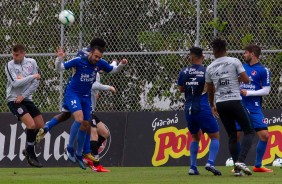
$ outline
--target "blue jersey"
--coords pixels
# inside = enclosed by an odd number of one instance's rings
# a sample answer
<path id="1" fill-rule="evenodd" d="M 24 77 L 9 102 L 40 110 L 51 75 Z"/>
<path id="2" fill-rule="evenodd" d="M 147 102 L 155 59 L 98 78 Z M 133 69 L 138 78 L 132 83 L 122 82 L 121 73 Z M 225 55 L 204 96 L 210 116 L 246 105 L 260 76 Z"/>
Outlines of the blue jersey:
<path id="1" fill-rule="evenodd" d="M 207 93 L 204 92 L 205 82 L 205 74 L 206 68 L 202 65 L 192 65 L 192 66 L 185 68 L 180 72 L 178 80 L 178 84 L 179 86 L 183 86 L 185 90 L 185 97 L 186 101 L 185 104 L 186 108 L 191 108 L 191 114 L 196 113 L 200 111 L 201 109 L 208 108 L 210 109 L 208 102 L 208 98 Z"/>
<path id="2" fill-rule="evenodd" d="M 252 91 L 256 91 L 262 89 L 262 87 L 266 86 L 270 86 L 270 71 L 260 63 L 258 63 L 253 65 L 245 64 L 243 66 L 246 71 L 246 72 L 250 79 L 250 83 L 248 84 L 241 84 L 241 89 L 251 90 Z M 249 111 L 260 109 L 261 109 L 262 96 L 242 96 L 242 99 L 245 106 Z"/>
<path id="3" fill-rule="evenodd" d="M 72 68 L 73 73 L 70 81 L 66 88 L 66 93 L 75 93 L 81 95 L 87 95 L 87 96 L 91 94 L 91 88 L 96 79 L 96 75 L 98 71 L 102 70 L 108 73 L 109 72 L 113 69 L 113 65 L 112 67 L 108 62 L 103 59 L 100 59 L 97 63 L 93 64 L 89 64 L 88 57 L 77 57 L 73 59 L 63 63 L 66 70 Z"/>

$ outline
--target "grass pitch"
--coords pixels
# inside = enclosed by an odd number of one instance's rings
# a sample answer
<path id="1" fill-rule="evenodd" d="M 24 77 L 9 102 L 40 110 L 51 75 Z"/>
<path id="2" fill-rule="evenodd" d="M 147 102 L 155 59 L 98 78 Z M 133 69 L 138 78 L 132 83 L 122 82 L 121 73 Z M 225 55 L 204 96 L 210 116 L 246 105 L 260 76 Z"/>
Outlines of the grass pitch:
<path id="1" fill-rule="evenodd" d="M 251 176 L 235 177 L 231 171 L 232 167 L 216 167 L 222 172 L 223 176 L 213 176 L 212 173 L 206 171 L 203 167 L 199 167 L 200 176 L 190 176 L 187 174 L 188 170 L 188 166 L 186 167 L 106 167 L 112 171 L 109 173 L 97 173 L 90 170 L 89 168 L 85 171 L 77 167 L 51 168 L 0 168 L 0 183 L 3 184 L 49 184 L 72 183 L 78 184 L 96 183 L 96 184 L 100 183 L 105 184 L 110 183 L 133 184 L 160 184 L 179 184 L 183 183 L 194 184 L 206 184 L 210 183 L 221 184 L 244 184 L 248 183 L 253 184 L 274 184 L 282 183 L 282 170 L 278 167 L 268 167 L 274 169 L 274 173 L 255 173 Z"/>

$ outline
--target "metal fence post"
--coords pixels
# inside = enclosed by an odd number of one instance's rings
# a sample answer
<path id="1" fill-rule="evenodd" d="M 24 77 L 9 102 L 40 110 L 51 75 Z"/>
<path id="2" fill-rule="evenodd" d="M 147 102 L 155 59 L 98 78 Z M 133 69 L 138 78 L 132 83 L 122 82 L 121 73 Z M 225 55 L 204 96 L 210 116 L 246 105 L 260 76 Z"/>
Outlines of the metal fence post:
<path id="1" fill-rule="evenodd" d="M 80 4 L 79 2 L 80 9 L 80 13 L 79 18 L 80 18 L 79 23 L 80 28 L 79 35 L 79 49 L 82 49 L 83 45 L 82 47 L 83 43 L 83 7 L 84 3 L 83 0 L 81 0 Z"/>
<path id="2" fill-rule="evenodd" d="M 62 104 L 63 100 L 63 71 L 60 71 L 59 86 L 59 100 L 58 109 L 60 112 Z M 63 47 L 64 45 L 64 27 L 61 23 L 60 36 L 60 47 Z M 65 10 L 64 9 L 64 4 L 65 6 L 64 0 L 61 0 L 61 11 Z"/>
<path id="3" fill-rule="evenodd" d="M 214 19 L 217 18 L 217 0 L 214 0 Z M 218 32 L 216 28 L 214 28 L 214 37 L 217 37 L 217 34 Z"/>
<path id="4" fill-rule="evenodd" d="M 197 20 L 196 35 L 195 46 L 199 46 L 200 40 L 200 0 L 197 0 Z"/>

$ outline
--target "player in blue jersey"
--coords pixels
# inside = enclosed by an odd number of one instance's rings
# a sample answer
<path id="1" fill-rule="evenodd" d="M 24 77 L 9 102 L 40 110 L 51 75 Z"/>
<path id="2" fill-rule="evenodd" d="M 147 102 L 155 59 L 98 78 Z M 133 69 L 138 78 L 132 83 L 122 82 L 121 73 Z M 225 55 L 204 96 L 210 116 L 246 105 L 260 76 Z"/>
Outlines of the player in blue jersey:
<path id="1" fill-rule="evenodd" d="M 110 171 L 106 169 L 100 165 L 99 160 L 98 150 L 102 143 L 108 138 L 109 132 L 104 123 L 99 120 L 95 115 L 90 122 L 91 122 L 91 143 L 89 146 L 89 139 L 85 141 L 83 153 L 85 158 L 89 166 L 93 165 L 92 169 L 98 172 L 107 172 Z M 66 106 L 62 106 L 61 113 L 55 116 L 49 121 L 45 124 L 44 128 L 40 129 L 38 133 L 36 139 L 37 144 L 44 138 L 45 134 L 58 124 L 70 118 L 71 114 Z M 95 104 L 95 97 L 97 90 L 108 90 L 115 94 L 115 87 L 101 84 L 97 73 L 96 81 L 92 86 L 91 100 L 92 102 L 92 111 L 94 111 L 95 107 L 93 104 Z M 84 48 L 77 53 L 77 56 L 87 58 L 87 56 L 91 47 L 99 46 L 105 50 L 106 43 L 100 41 L 102 40 L 95 38 L 90 43 L 90 47 Z M 109 64 L 118 68 L 116 60 Z M 96 122 L 97 125 L 93 125 L 93 122 Z M 87 136 L 89 138 L 90 136 L 88 133 Z M 121 67 L 120 68 L 115 71 L 119 71 Z M 94 162 L 91 164 L 89 161 Z"/>
<path id="2" fill-rule="evenodd" d="M 205 74 L 206 68 L 202 65 L 204 57 L 202 53 L 202 49 L 197 47 L 193 47 L 190 49 L 190 53 L 189 57 L 191 61 L 192 65 L 183 69 L 180 73 L 178 80 L 178 83 L 180 92 L 184 93 L 186 101 L 185 104 L 185 112 L 187 123 L 188 128 L 192 135 L 192 141 L 190 145 L 190 158 L 191 164 L 190 169 L 188 175 L 199 175 L 196 164 L 200 138 L 202 132 L 207 133 L 211 140 L 209 151 L 209 155 L 208 160 L 206 166 L 205 165 L 206 170 L 211 171 L 215 175 L 221 175 L 221 172 L 216 169 L 214 165 L 215 160 L 219 149 L 219 128 L 217 122 L 212 113 L 209 104 L 208 99 L 208 95 L 206 91 L 205 84 Z"/>
<path id="3" fill-rule="evenodd" d="M 262 166 L 262 161 L 267 145 L 269 135 L 268 132 L 267 124 L 265 123 L 261 105 L 262 101 L 262 96 L 268 95 L 270 92 L 270 71 L 263 65 L 259 61 L 259 57 L 261 53 L 261 47 L 252 44 L 245 47 L 244 57 L 246 64 L 242 65 L 246 71 L 246 72 L 250 79 L 250 84 L 240 84 L 242 99 L 244 105 L 248 110 L 250 114 L 252 122 L 259 138 L 256 150 L 256 157 L 255 164 L 253 168 L 253 172 L 273 172 L 273 170 L 266 168 Z M 241 128 L 237 123 L 237 130 L 241 130 Z"/>
<path id="4" fill-rule="evenodd" d="M 66 62 L 62 62 L 66 54 L 65 54 L 61 48 L 58 48 L 57 53 L 57 58 L 55 64 L 57 70 L 60 71 L 71 69 L 73 69 L 73 74 L 69 84 L 67 85 L 64 96 L 64 104 L 67 108 L 72 114 L 75 120 L 71 128 L 70 133 L 69 143 L 67 147 L 67 153 L 70 161 L 74 162 L 78 161 L 79 165 L 82 169 L 86 169 L 83 163 L 82 157 L 82 153 L 87 134 L 91 111 L 91 89 L 92 85 L 95 81 L 97 72 L 101 70 L 105 71 L 107 73 L 113 73 L 119 70 L 127 63 L 126 59 L 121 60 L 121 64 L 117 67 L 114 67 L 102 59 L 104 48 L 97 46 L 90 48 L 89 52 L 87 57 L 77 57 Z M 77 136 L 77 145 L 76 154 L 74 151 L 74 143 Z M 89 140 L 90 142 L 90 135 L 88 134 Z M 103 41 L 101 38 L 101 42 Z"/>

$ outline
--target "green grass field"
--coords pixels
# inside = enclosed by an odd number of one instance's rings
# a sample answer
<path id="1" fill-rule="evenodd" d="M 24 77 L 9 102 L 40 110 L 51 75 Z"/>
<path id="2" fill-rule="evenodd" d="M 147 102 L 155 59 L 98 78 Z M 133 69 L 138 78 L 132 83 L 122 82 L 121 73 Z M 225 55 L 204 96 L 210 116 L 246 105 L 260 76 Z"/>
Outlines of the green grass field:
<path id="1" fill-rule="evenodd" d="M 0 168 L 0 184 L 6 184 L 10 183 L 17 184 L 19 183 L 24 184 L 49 184 L 72 183 L 86 184 L 87 183 L 100 183 L 104 184 L 111 183 L 131 184 L 136 183 L 145 184 L 154 183 L 169 184 L 167 183 L 177 184 L 181 183 L 194 184 L 194 183 L 203 184 L 213 183 L 218 184 L 238 184 L 246 183 L 267 184 L 282 183 L 282 170 L 278 167 L 273 167 L 274 171 L 273 173 L 255 173 L 251 176 L 235 177 L 231 172 L 232 167 L 217 167 L 222 171 L 223 175 L 221 176 L 213 176 L 212 173 L 205 171 L 204 167 L 199 167 L 200 176 L 191 176 L 187 175 L 188 167 L 107 167 L 112 171 L 109 173 L 97 173 L 90 170 L 89 168 L 85 171 L 78 168 L 73 167 L 69 168 L 43 168 L 39 169 L 35 168 Z"/>

